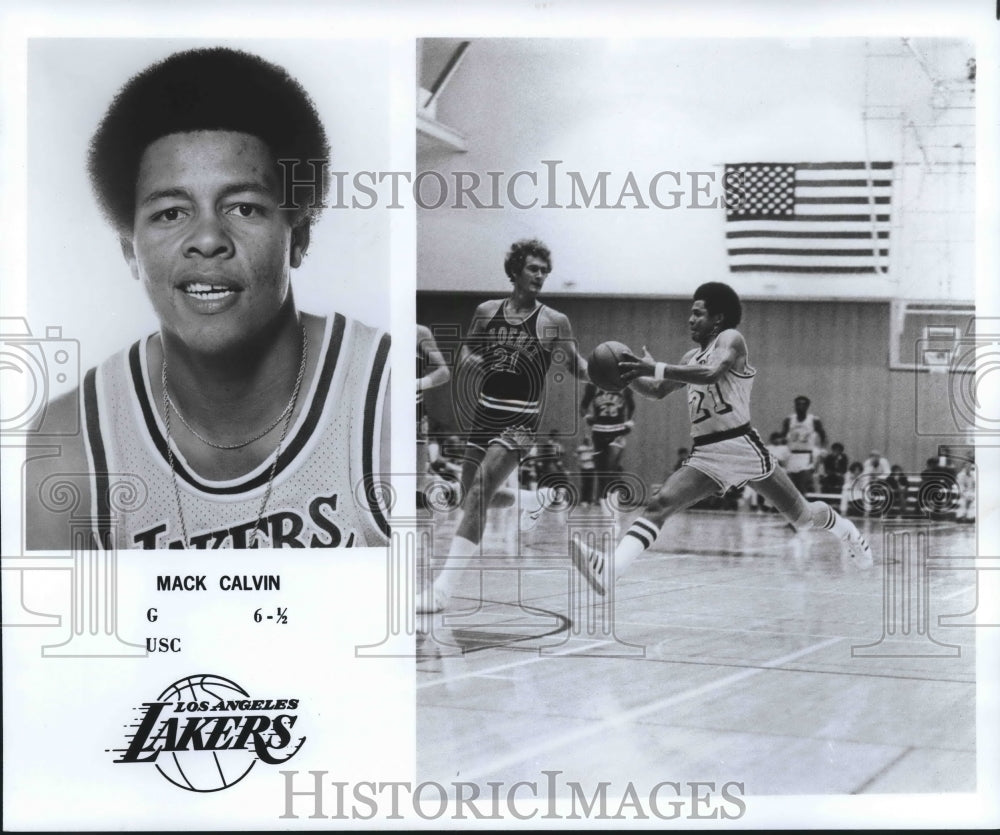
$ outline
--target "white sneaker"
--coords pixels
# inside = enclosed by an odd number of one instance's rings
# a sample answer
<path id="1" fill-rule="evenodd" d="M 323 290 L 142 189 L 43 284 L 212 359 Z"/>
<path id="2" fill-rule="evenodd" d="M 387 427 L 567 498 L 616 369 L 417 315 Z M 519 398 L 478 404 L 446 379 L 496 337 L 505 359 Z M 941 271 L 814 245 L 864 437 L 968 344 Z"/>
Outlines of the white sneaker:
<path id="1" fill-rule="evenodd" d="M 447 601 L 447 596 L 443 591 L 432 585 L 422 590 L 417 596 L 416 608 L 415 610 L 416 614 L 436 614 L 441 612 L 445 609 Z"/>
<path id="2" fill-rule="evenodd" d="M 603 555 L 596 551 L 580 543 L 577 538 L 573 537 L 570 544 L 570 554 L 574 565 L 587 581 L 597 594 L 604 596 L 605 592 L 603 572 L 605 567 Z"/>
<path id="3" fill-rule="evenodd" d="M 852 558 L 856 561 L 856 565 L 860 568 L 866 569 L 872 567 L 873 563 L 873 555 L 870 547 L 863 535 L 856 529 L 841 539 L 847 548 Z"/>

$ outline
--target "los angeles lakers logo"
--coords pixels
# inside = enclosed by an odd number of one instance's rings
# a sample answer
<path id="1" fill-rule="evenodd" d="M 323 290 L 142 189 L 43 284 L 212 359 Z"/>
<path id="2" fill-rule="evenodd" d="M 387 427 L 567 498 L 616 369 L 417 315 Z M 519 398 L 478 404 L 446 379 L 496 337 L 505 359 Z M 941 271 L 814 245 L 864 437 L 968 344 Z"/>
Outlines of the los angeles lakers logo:
<path id="1" fill-rule="evenodd" d="M 128 746 L 114 751 L 122 755 L 114 762 L 153 765 L 165 779 L 183 789 L 199 792 L 219 791 L 240 782 L 259 761 L 272 765 L 285 763 L 298 752 L 306 738 L 296 734 L 298 698 L 255 699 L 237 683 L 217 675 L 200 674 L 187 677 L 170 685 L 153 701 L 144 703 L 137 709 L 139 719 L 128 727 L 134 731 L 127 735 Z"/>

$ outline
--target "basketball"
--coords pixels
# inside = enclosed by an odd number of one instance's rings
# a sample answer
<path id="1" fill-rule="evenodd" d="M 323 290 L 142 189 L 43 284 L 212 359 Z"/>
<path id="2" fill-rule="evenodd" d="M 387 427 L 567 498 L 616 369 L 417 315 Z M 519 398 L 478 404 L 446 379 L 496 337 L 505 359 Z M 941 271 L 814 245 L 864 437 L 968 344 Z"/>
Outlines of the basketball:
<path id="1" fill-rule="evenodd" d="M 258 759 L 254 752 L 246 748 L 227 750 L 197 751 L 195 746 L 192 750 L 172 751 L 158 758 L 155 764 L 161 775 L 178 787 L 197 792 L 214 792 L 236 784 L 248 774 Z M 171 685 L 158 697 L 158 701 L 169 702 L 206 702 L 214 704 L 220 701 L 250 699 L 248 692 L 234 682 L 220 676 L 208 674 L 200 674 L 187 677 Z M 216 716 L 219 714 L 199 714 L 203 716 Z"/>
<path id="2" fill-rule="evenodd" d="M 616 341 L 606 341 L 596 346 L 588 359 L 588 370 L 590 378 L 595 385 L 602 389 L 609 391 L 620 391 L 628 385 L 620 377 L 617 364 L 624 353 L 632 353 L 626 344 Z"/>

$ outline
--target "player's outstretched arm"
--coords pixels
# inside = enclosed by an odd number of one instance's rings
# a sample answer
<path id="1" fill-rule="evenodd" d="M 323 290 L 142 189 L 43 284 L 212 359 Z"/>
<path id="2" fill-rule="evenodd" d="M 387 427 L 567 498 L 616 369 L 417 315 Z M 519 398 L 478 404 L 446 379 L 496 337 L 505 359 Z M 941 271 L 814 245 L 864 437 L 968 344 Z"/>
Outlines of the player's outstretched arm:
<path id="1" fill-rule="evenodd" d="M 684 387 L 684 383 L 666 379 L 654 379 L 656 361 L 644 345 L 642 359 L 626 351 L 618 365 L 622 378 L 630 382 L 628 387 L 647 399 L 662 399 L 671 393 Z"/>
<path id="2" fill-rule="evenodd" d="M 644 377 L 633 380 L 628 386 L 641 396 L 648 399 L 662 399 L 675 390 L 682 387 L 682 384 L 676 384 L 670 381 L 656 381 L 649 377 Z"/>
<path id="3" fill-rule="evenodd" d="M 671 364 L 652 361 L 652 357 L 647 354 L 641 359 L 630 355 L 623 358 L 619 363 L 619 370 L 623 379 L 630 381 L 643 377 L 651 376 L 657 380 L 670 380 L 683 385 L 689 384 L 702 385 L 714 383 L 732 368 L 744 365 L 747 353 L 746 344 L 742 334 L 732 328 L 719 334 L 716 343 L 719 359 L 711 365 L 703 365 Z M 694 352 L 687 353 L 683 362 Z"/>

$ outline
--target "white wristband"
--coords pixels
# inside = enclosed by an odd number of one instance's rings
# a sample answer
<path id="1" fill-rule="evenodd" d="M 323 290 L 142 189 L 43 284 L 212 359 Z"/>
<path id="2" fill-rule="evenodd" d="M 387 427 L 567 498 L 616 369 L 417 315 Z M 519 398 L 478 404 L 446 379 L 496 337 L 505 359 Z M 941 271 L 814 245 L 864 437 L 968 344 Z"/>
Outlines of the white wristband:
<path id="1" fill-rule="evenodd" d="M 654 381 L 660 381 L 664 380 L 665 369 L 667 364 L 664 362 L 658 362 L 655 364 Z"/>

